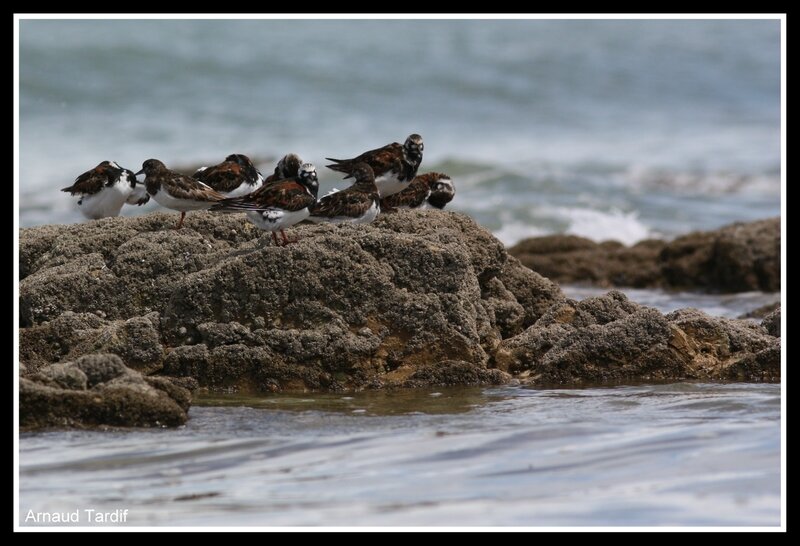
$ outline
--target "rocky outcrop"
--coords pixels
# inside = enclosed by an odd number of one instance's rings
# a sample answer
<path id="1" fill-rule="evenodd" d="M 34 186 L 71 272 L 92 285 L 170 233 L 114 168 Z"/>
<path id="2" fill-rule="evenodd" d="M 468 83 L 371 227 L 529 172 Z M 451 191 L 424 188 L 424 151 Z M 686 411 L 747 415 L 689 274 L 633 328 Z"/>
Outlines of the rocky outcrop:
<path id="1" fill-rule="evenodd" d="M 521 332 L 562 295 L 556 285 L 508 258 L 501 243 L 465 215 L 435 211 L 389 214 L 369 226 L 299 226 L 291 230 L 300 242 L 281 248 L 239 215 L 190 214 L 184 230 L 170 230 L 173 215 L 155 214 L 137 218 L 116 218 L 69 226 L 45 226 L 21 231 L 20 337 L 22 361 L 31 372 L 51 363 L 100 352 L 117 354 L 127 366 L 145 373 L 195 377 L 203 387 L 225 390 L 269 391 L 307 389 L 338 390 L 424 384 L 494 383 L 508 376 L 496 370 L 485 372 L 493 351 L 503 338 Z M 445 362 L 455 363 L 432 372 L 429 367 Z"/>
<path id="2" fill-rule="evenodd" d="M 653 309 L 630 302 L 622 292 L 612 291 L 606 295 L 577 302 L 568 299 L 552 306 L 546 314 L 522 334 L 503 341 L 497 349 L 494 362 L 497 367 L 538 385 L 606 382 L 693 379 L 716 379 L 762 381 L 772 381 L 780 379 L 780 341 L 767 333 L 766 329 L 749 321 L 715 318 L 695 309 L 683 309 L 664 315 Z"/>
<path id="3" fill-rule="evenodd" d="M 131 218 L 114 218 L 68 226 L 44 226 L 20 231 L 20 306 L 21 411 L 25 426 L 176 425 L 184 421 L 189 392 L 178 384 L 225 392 L 258 392 L 500 384 L 518 377 L 532 384 L 571 384 L 602 381 L 701 378 L 768 380 L 779 379 L 780 341 L 754 322 L 714 319 L 691 309 L 665 316 L 629 301 L 619 292 L 578 302 L 565 299 L 558 286 L 506 254 L 503 244 L 465 215 L 439 211 L 401 211 L 364 226 L 295 226 L 291 231 L 298 242 L 282 248 L 240 216 L 190 212 L 183 230 L 173 230 L 174 215 L 161 213 Z M 83 359 L 101 359 L 86 369 Z"/>
<path id="4" fill-rule="evenodd" d="M 81 357 L 73 362 L 50 364 L 20 379 L 20 428 L 25 429 L 48 427 L 81 427 L 100 426 L 145 427 L 175 426 L 185 423 L 191 398 L 189 391 L 162 377 L 146 377 L 126 367 L 118 356 L 109 354 L 94 354 Z"/>
<path id="5" fill-rule="evenodd" d="M 556 281 L 566 283 L 587 282 L 603 286 L 656 287 L 706 290 L 716 292 L 737 292 L 755 290 L 780 291 L 780 219 L 775 218 L 749 223 L 738 223 L 708 232 L 694 232 L 670 241 L 646 240 L 629 247 L 613 241 L 597 243 L 584 238 L 568 235 L 557 235 L 527 239 L 509 249 L 509 253 L 517 258 L 526 266 Z"/>

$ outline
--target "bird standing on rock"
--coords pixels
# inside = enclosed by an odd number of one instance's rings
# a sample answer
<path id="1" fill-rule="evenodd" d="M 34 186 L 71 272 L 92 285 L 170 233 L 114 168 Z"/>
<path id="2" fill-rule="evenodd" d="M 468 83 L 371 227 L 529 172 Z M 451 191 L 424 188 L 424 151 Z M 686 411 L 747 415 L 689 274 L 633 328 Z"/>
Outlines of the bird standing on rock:
<path id="1" fill-rule="evenodd" d="M 209 167 L 201 167 L 191 177 L 200 181 L 229 198 L 248 194 L 260 187 L 264 179 L 248 156 L 241 154 L 230 154 L 222 163 Z"/>
<path id="2" fill-rule="evenodd" d="M 74 195 L 81 195 L 77 203 L 81 212 L 86 218 L 95 219 L 114 216 L 118 216 L 124 203 L 142 205 L 148 201 L 149 197 L 141 185 L 137 187 L 138 180 L 132 171 L 122 168 L 114 161 L 103 161 L 94 168 L 78 176 L 72 185 L 60 190 Z"/>
<path id="3" fill-rule="evenodd" d="M 395 142 L 374 150 L 367 151 L 352 159 L 343 159 L 325 158 L 335 163 L 326 166 L 330 169 L 347 174 L 346 179 L 354 176 L 355 166 L 359 163 L 365 163 L 371 167 L 374 173 L 375 182 L 382 197 L 398 193 L 407 187 L 416 174 L 422 160 L 424 146 L 422 138 L 419 134 L 413 134 L 408 137 L 403 145 Z"/>
<path id="4" fill-rule="evenodd" d="M 375 177 L 372 169 L 367 163 L 356 163 L 352 169 L 352 175 L 356 181 L 348 188 L 326 195 L 310 208 L 309 220 L 316 223 L 324 222 L 337 223 L 351 223 L 356 224 L 373 222 L 380 209 L 380 197 L 375 181 Z"/>
<path id="5" fill-rule="evenodd" d="M 309 217 L 309 207 L 315 203 L 318 190 L 317 174 L 314 165 L 308 163 L 300 166 L 297 176 L 265 184 L 256 191 L 241 197 L 220 201 L 212 206 L 211 211 L 232 212 L 246 212 L 250 221 L 262 230 L 271 231 L 273 240 L 277 246 L 278 242 L 275 232 L 280 231 L 284 246 L 290 242 L 283 230 Z"/>
<path id="6" fill-rule="evenodd" d="M 148 159 L 143 164 L 143 168 L 136 175 L 144 173 L 146 177 L 144 181 L 147 192 L 160 206 L 182 212 L 176 230 L 181 228 L 187 211 L 207 209 L 216 202 L 222 200 L 226 197 L 204 183 L 176 171 L 169 170 L 161 161 L 154 159 Z"/>

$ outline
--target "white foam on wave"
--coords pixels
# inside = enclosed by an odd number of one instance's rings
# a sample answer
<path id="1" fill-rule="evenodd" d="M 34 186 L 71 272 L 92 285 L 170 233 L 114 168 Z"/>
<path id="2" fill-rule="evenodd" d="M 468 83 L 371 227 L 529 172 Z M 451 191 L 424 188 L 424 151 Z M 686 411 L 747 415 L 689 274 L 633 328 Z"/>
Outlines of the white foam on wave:
<path id="1" fill-rule="evenodd" d="M 492 233 L 507 246 L 512 246 L 525 238 L 542 236 L 559 232 L 584 237 L 599 242 L 609 240 L 615 240 L 627 245 L 631 245 L 648 238 L 658 238 L 659 234 L 651 229 L 640 220 L 637 211 L 627 212 L 617 209 L 606 211 L 584 208 L 558 207 L 548 211 L 553 221 L 568 227 L 561 229 L 548 229 L 539 225 L 512 220 L 506 216 L 503 220 L 501 227 Z"/>
<path id="2" fill-rule="evenodd" d="M 566 217 L 570 223 L 565 233 L 585 237 L 595 241 L 615 240 L 627 245 L 633 244 L 644 239 L 651 238 L 657 236 L 644 223 L 639 220 L 639 214 L 635 211 L 627 212 L 616 209 L 612 209 L 608 212 L 600 210 L 579 208 L 562 208 L 557 211 Z"/>

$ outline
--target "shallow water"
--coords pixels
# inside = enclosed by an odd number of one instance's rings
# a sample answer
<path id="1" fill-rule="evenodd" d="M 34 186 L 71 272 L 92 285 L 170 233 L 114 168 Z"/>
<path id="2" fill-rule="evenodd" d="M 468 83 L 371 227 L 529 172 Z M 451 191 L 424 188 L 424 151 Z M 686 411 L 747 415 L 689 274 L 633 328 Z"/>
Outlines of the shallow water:
<path id="1" fill-rule="evenodd" d="M 685 383 L 580 389 L 536 390 L 517 387 L 476 388 L 341 395 L 272 396 L 263 398 L 205 397 L 191 410 L 189 423 L 180 429 L 115 432 L 53 432 L 22 435 L 20 517 L 23 523 L 28 511 L 129 510 L 128 525 L 299 525 L 554 526 L 659 525 L 779 525 L 780 385 L 767 384 L 699 384 Z"/>

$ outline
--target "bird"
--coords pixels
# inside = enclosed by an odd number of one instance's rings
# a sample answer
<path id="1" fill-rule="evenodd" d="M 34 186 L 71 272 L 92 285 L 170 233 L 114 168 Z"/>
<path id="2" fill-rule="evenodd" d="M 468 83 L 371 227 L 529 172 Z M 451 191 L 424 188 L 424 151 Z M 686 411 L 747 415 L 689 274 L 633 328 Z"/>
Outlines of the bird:
<path id="1" fill-rule="evenodd" d="M 335 163 L 326 166 L 330 169 L 347 174 L 346 179 L 352 177 L 355 165 L 362 162 L 367 164 L 372 168 L 380 194 L 383 197 L 399 192 L 406 188 L 415 176 L 422 160 L 424 146 L 422 138 L 419 134 L 412 134 L 405 141 L 403 145 L 395 142 L 379 148 L 365 152 L 352 159 L 343 159 L 325 158 Z"/>
<path id="2" fill-rule="evenodd" d="M 301 165 L 296 176 L 266 184 L 252 193 L 239 197 L 222 200 L 211 207 L 211 211 L 230 212 L 246 212 L 249 220 L 259 228 L 271 232 L 274 243 L 279 244 L 275 232 L 280 231 L 284 246 L 290 242 L 283 230 L 309 217 L 309 207 L 316 203 L 318 188 L 317 172 L 313 164 L 307 163 Z"/>
<path id="3" fill-rule="evenodd" d="M 294 177 L 296 177 L 303 162 L 299 156 L 293 153 L 289 153 L 279 160 L 272 174 L 265 178 L 264 183 L 269 183 Z"/>
<path id="4" fill-rule="evenodd" d="M 455 194 L 455 189 L 452 179 L 446 174 L 432 172 L 416 176 L 405 190 L 381 199 L 381 212 L 387 212 L 394 209 L 443 209 L 453 198 Z"/>
<path id="5" fill-rule="evenodd" d="M 113 216 L 118 216 L 124 203 L 141 205 L 149 201 L 149 196 L 143 191 L 141 186 L 137 187 L 138 180 L 132 171 L 122 168 L 114 161 L 103 161 L 94 168 L 78 176 L 72 185 L 61 189 L 61 191 L 80 196 L 77 204 L 82 214 L 89 219 L 96 219 Z"/>
<path id="6" fill-rule="evenodd" d="M 308 220 L 315 223 L 328 222 L 337 224 L 342 223 L 368 223 L 374 220 L 380 209 L 380 196 L 376 185 L 374 172 L 368 164 L 363 162 L 354 164 L 351 171 L 355 181 L 350 187 L 327 195 L 322 198 L 310 208 L 310 213 Z"/>
<path id="7" fill-rule="evenodd" d="M 207 209 L 216 202 L 222 200 L 226 197 L 202 182 L 178 172 L 169 169 L 160 161 L 156 159 L 149 159 L 143 162 L 142 169 L 136 175 L 144 173 L 146 177 L 144 183 L 148 194 L 161 206 L 181 212 L 181 217 L 175 229 L 181 229 L 187 211 Z"/>
<path id="8" fill-rule="evenodd" d="M 210 167 L 200 167 L 191 177 L 204 183 L 216 191 L 229 198 L 248 194 L 262 185 L 264 178 L 247 155 L 240 154 L 231 154 L 226 157 L 224 162 Z"/>

